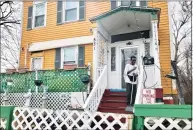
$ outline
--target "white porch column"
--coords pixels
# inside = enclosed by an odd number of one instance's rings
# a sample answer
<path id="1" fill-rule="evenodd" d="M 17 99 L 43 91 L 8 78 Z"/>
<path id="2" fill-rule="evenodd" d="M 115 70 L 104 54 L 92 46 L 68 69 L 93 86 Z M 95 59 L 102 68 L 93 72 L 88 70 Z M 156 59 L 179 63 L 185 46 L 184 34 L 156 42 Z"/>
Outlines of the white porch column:
<path id="1" fill-rule="evenodd" d="M 158 20 L 153 20 L 151 21 L 152 35 L 152 51 L 154 59 L 155 67 L 155 79 L 157 83 L 156 88 L 161 88 L 161 77 L 160 70 L 161 72 L 160 68 L 160 64 L 159 53 L 159 49 L 158 34 Z"/>
<path id="2" fill-rule="evenodd" d="M 98 62 L 97 63 L 98 58 L 97 56 L 98 56 L 97 39 L 97 28 L 93 28 L 93 33 L 94 37 L 93 42 L 93 81 L 94 85 L 97 79 L 97 68 L 98 64 L 97 66 Z"/>

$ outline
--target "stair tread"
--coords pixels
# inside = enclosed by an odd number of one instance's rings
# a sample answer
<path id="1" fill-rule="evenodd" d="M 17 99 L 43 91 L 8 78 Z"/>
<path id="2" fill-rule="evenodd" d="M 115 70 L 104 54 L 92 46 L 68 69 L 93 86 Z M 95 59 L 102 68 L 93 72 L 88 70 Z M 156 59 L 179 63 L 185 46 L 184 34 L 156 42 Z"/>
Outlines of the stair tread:
<path id="1" fill-rule="evenodd" d="M 124 109 L 124 111 L 126 107 L 109 107 L 103 106 L 99 106 L 99 108 L 106 109 Z"/>
<path id="2" fill-rule="evenodd" d="M 111 102 L 115 103 L 119 102 L 122 103 L 126 103 L 128 101 L 116 100 L 101 100 L 101 102 Z"/>
<path id="3" fill-rule="evenodd" d="M 126 94 L 107 94 L 103 96 L 106 97 L 117 96 L 120 97 L 126 97 Z"/>

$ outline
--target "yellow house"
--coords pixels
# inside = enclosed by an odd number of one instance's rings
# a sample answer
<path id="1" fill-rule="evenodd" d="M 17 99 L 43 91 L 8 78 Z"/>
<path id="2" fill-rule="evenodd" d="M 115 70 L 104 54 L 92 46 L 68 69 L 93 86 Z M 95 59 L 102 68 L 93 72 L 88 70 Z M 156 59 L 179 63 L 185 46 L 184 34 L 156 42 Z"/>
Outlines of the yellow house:
<path id="1" fill-rule="evenodd" d="M 132 55 L 137 56 L 137 63 L 140 71 L 143 70 L 144 74 L 142 74 L 141 81 L 146 83 L 140 86 L 163 88 L 163 93 L 166 95 L 174 93 L 170 79 L 165 78 L 165 75 L 171 73 L 170 60 L 170 37 L 168 11 L 168 2 L 140 1 L 102 1 L 98 2 L 80 1 L 76 1 L 64 0 L 66 1 L 50 2 L 24 2 L 23 7 L 22 37 L 20 57 L 20 68 L 29 68 L 30 70 L 39 69 L 62 69 L 66 65 L 74 65 L 78 67 L 83 67 L 86 65 L 91 64 L 92 70 L 92 78 L 95 84 L 99 82 L 100 77 L 106 75 L 107 88 L 112 89 L 120 89 L 124 88 L 123 73 L 123 69 L 128 62 L 128 58 Z M 106 72 L 104 70 L 106 65 Z"/>

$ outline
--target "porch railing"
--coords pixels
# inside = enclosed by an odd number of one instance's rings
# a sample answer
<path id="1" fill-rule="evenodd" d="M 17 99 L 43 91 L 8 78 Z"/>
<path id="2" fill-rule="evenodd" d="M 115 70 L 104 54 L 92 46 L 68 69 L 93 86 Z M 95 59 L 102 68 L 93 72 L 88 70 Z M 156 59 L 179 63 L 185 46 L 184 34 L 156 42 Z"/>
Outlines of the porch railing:
<path id="1" fill-rule="evenodd" d="M 99 105 L 102 97 L 107 86 L 107 65 L 105 65 L 102 72 L 97 80 L 97 81 L 94 86 L 89 96 L 86 101 L 84 106 L 83 107 L 84 109 L 88 111 L 93 112 L 97 111 Z"/>

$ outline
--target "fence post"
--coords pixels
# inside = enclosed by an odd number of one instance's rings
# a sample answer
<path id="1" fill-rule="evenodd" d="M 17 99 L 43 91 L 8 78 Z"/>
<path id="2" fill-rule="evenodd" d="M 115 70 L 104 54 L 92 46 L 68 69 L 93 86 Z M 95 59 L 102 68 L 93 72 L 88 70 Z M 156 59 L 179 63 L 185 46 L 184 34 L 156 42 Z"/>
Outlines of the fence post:
<path id="1" fill-rule="evenodd" d="M 144 118 L 139 116 L 134 116 L 133 122 L 132 125 L 132 130 L 144 130 Z"/>
<path id="2" fill-rule="evenodd" d="M 6 126 L 5 130 L 12 130 L 11 123 L 12 125 L 13 117 L 13 111 L 15 107 L 16 106 L 0 106 L 1 112 L 0 118 L 5 118 L 7 120 L 6 125 Z"/>

